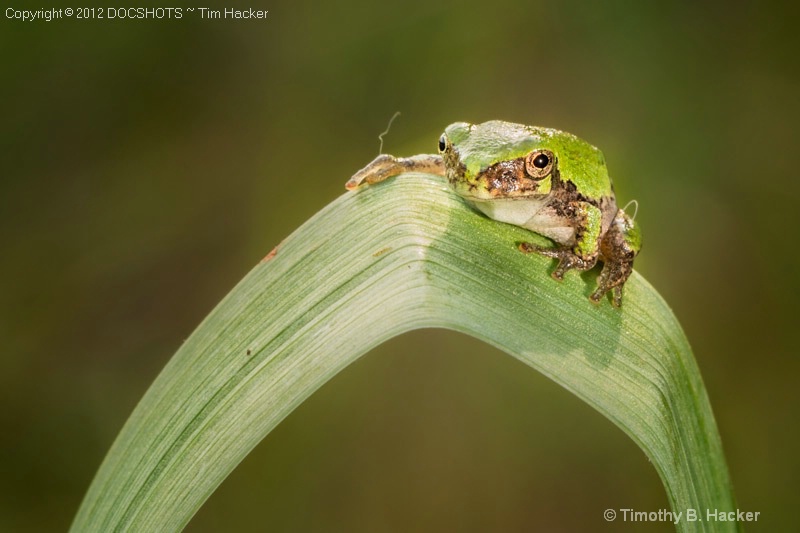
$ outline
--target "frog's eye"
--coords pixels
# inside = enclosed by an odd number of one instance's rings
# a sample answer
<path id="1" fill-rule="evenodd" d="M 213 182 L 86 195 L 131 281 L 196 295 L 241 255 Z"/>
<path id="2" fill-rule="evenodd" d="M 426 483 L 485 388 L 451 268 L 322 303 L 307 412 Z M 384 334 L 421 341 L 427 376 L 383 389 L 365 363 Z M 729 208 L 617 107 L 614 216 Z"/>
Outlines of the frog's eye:
<path id="1" fill-rule="evenodd" d="M 533 161 L 533 165 L 538 169 L 542 169 L 546 168 L 549 163 L 549 157 L 543 153 L 539 153 Z"/>
<path id="2" fill-rule="evenodd" d="M 447 144 L 446 135 L 442 134 L 439 139 L 438 145 L 439 151 L 440 152 L 444 152 L 446 148 Z"/>
<path id="3" fill-rule="evenodd" d="M 526 171 L 531 178 L 536 179 L 542 179 L 550 174 L 553 167 L 554 157 L 551 151 L 544 150 L 537 150 L 532 152 L 526 157 L 525 164 Z"/>

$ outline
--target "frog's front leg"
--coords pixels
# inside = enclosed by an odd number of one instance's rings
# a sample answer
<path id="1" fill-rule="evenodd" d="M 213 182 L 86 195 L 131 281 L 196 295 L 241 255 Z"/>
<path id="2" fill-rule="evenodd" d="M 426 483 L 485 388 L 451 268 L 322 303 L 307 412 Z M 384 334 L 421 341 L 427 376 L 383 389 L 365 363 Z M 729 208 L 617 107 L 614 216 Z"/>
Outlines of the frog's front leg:
<path id="1" fill-rule="evenodd" d="M 599 208 L 586 202 L 576 202 L 572 205 L 575 218 L 580 221 L 576 229 L 575 243 L 572 247 L 552 248 L 541 247 L 530 243 L 520 243 L 519 248 L 522 252 L 527 253 L 535 252 L 559 260 L 559 264 L 551 275 L 554 279 L 561 281 L 566 272 L 572 269 L 582 271 L 591 269 L 596 263 L 599 255 L 600 243 L 600 236 L 602 225 L 602 213 Z"/>
<path id="2" fill-rule="evenodd" d="M 438 155 L 423 154 L 405 158 L 398 158 L 388 154 L 381 154 L 370 163 L 351 177 L 344 186 L 349 190 L 354 190 L 364 183 L 373 184 L 406 172 L 421 172 L 445 176 L 445 169 L 442 157 Z"/>

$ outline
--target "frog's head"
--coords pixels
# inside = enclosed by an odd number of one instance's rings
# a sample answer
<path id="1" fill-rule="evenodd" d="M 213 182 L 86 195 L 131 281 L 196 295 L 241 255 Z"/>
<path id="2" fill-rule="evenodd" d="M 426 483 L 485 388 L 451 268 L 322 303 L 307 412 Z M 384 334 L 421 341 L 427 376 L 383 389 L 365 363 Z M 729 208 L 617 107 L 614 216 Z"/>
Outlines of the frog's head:
<path id="1" fill-rule="evenodd" d="M 448 126 L 439 141 L 439 149 L 444 161 L 448 180 L 451 186 L 458 194 L 467 198 L 486 200 L 505 198 L 541 198 L 550 194 L 554 179 L 578 183 L 588 178 L 592 181 L 608 177 L 602 153 L 596 148 L 568 133 L 546 128 L 541 128 L 499 121 L 491 121 L 480 124 L 455 123 Z M 573 179 L 583 176 L 583 180 Z"/>

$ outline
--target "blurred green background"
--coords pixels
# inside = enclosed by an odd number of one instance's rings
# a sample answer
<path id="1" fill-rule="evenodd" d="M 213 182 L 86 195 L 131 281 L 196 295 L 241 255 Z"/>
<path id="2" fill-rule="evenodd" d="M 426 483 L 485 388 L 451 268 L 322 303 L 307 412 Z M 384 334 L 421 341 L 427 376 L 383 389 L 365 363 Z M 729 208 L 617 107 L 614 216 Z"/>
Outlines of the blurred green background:
<path id="1" fill-rule="evenodd" d="M 449 122 L 500 119 L 565 129 L 603 149 L 622 205 L 635 197 L 646 243 L 636 267 L 672 305 L 692 343 L 712 400 L 741 509 L 762 512 L 749 531 L 785 531 L 797 523 L 798 436 L 797 261 L 799 74 L 796 4 L 741 2 L 671 3 L 485 1 L 292 3 L 250 0 L 236 5 L 270 10 L 265 21 L 159 20 L 68 20 L 32 23 L 3 19 L 0 28 L 2 127 L 0 131 L 0 275 L 2 355 L 0 359 L 0 531 L 53 531 L 66 529 L 103 456 L 136 403 L 175 350 L 207 313 L 275 244 L 344 191 L 343 182 L 378 153 L 378 136 L 395 110 L 403 112 L 386 138 L 385 151 L 401 155 L 435 151 L 438 135 Z M 635 444 L 611 423 L 532 369 L 474 340 L 444 330 L 411 333 L 379 347 L 327 384 L 268 436 L 208 501 L 188 526 L 189 532 L 236 531 L 672 531 L 670 524 L 605 524 L 605 508 L 652 511 L 669 506 L 655 470 Z M 196 5 L 182 0 L 159 8 Z M 16 8 L 52 7 L 29 2 Z"/>

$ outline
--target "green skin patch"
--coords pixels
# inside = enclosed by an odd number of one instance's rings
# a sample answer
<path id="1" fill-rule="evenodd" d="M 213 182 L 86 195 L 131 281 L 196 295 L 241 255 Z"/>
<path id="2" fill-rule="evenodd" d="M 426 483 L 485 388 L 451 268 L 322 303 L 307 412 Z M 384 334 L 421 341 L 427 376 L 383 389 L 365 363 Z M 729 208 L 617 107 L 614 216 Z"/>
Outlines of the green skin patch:
<path id="1" fill-rule="evenodd" d="M 602 152 L 593 146 L 571 134 L 552 129 L 529 126 L 501 121 L 490 121 L 482 124 L 474 125 L 462 122 L 452 124 L 446 128 L 444 135 L 458 151 L 458 157 L 465 167 L 464 181 L 468 183 L 479 180 L 481 173 L 496 163 L 521 158 L 538 149 L 546 149 L 557 155 L 561 179 L 573 183 L 585 196 L 598 199 L 603 196 L 614 196 Z"/>
<path id="2" fill-rule="evenodd" d="M 452 189 L 480 212 L 495 220 L 520 226 L 547 237 L 559 244 L 560 248 L 543 248 L 527 243 L 520 244 L 520 251 L 537 253 L 558 259 L 559 263 L 552 276 L 560 281 L 569 269 L 584 270 L 592 268 L 599 259 L 604 263 L 597 289 L 589 298 L 597 304 L 607 292 L 613 291 L 613 305 L 621 305 L 622 287 L 632 271 L 633 261 L 641 247 L 641 233 L 634 220 L 618 208 L 602 152 L 574 135 L 556 130 L 492 120 L 483 124 L 455 123 L 448 126 L 439 141 L 439 155 L 419 155 L 404 159 L 382 154 L 351 178 L 345 186 L 352 190 L 364 183 L 376 183 L 404 172 L 419 171 L 446 176 Z"/>

